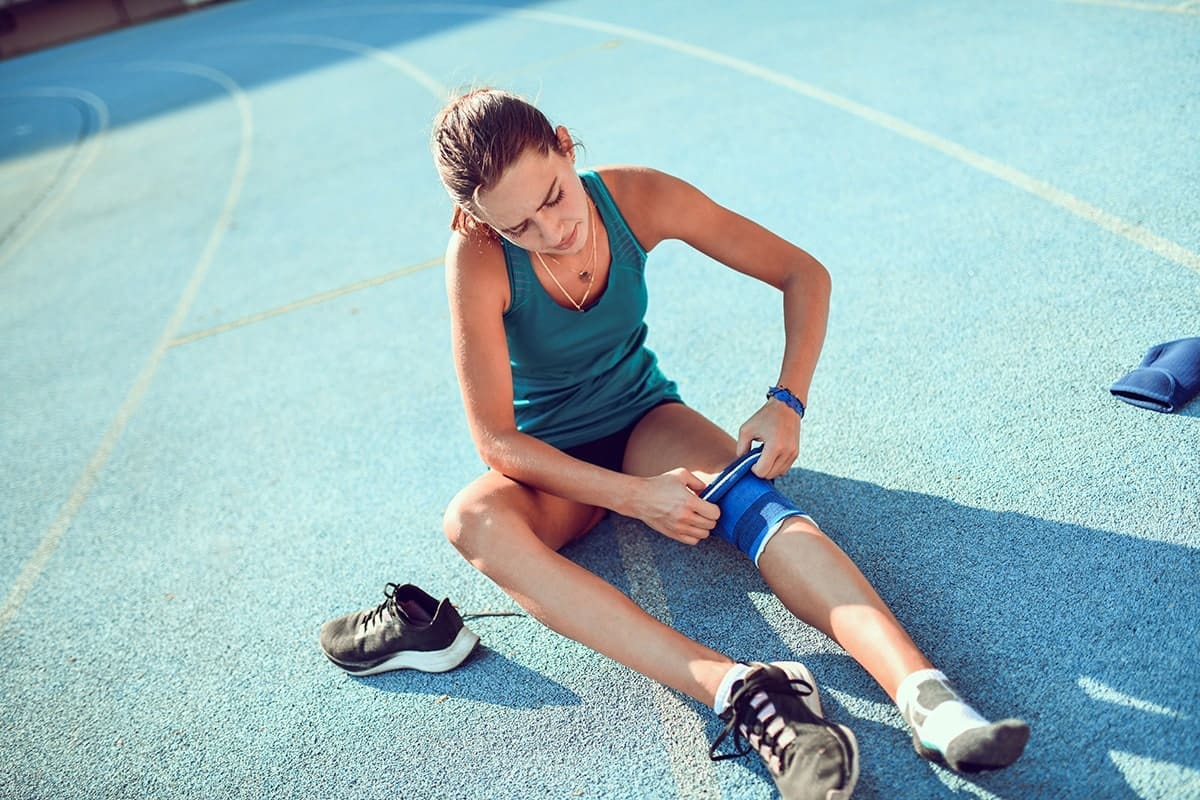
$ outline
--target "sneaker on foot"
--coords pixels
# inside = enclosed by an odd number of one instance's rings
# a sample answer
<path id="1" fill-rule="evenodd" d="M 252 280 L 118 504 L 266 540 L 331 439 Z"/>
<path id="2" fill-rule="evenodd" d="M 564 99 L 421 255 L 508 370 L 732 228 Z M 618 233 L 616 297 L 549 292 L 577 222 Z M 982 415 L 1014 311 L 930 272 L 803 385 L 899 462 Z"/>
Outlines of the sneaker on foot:
<path id="1" fill-rule="evenodd" d="M 796 662 L 775 662 L 771 664 L 755 664 L 743 679 L 734 685 L 727 708 L 719 717 L 727 723 L 710 748 L 710 758 L 718 760 L 743 756 L 753 749 L 763 758 L 783 800 L 848 800 L 858 779 L 858 744 L 853 734 L 847 727 L 830 723 L 823 716 L 815 680 L 807 668 Z M 734 737 L 736 753 L 716 754 L 717 748 L 731 733 Z"/>
<path id="2" fill-rule="evenodd" d="M 446 598 L 439 602 L 416 586 L 388 583 L 384 592 L 386 600 L 374 608 L 353 613 L 325 622 L 320 631 L 320 646 L 330 661 L 355 676 L 371 675 L 391 670 L 410 668 L 428 672 L 443 672 L 458 666 L 467 657 L 478 642 L 478 636 L 465 626 L 458 612 Z"/>

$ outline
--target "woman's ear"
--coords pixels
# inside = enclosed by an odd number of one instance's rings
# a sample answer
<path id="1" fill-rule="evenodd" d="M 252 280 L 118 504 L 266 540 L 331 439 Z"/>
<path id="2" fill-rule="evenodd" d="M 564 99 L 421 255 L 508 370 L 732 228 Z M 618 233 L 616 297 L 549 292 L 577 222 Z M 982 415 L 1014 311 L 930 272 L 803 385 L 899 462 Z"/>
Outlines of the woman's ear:
<path id="1" fill-rule="evenodd" d="M 491 238 L 498 238 L 499 236 L 493 228 L 462 206 L 456 203 L 453 207 L 453 214 L 450 228 L 464 235 L 468 235 L 480 230 Z"/>
<path id="2" fill-rule="evenodd" d="M 556 133 L 559 145 L 559 150 L 568 156 L 573 163 L 575 160 L 575 144 L 566 127 L 561 125 L 556 128 Z"/>

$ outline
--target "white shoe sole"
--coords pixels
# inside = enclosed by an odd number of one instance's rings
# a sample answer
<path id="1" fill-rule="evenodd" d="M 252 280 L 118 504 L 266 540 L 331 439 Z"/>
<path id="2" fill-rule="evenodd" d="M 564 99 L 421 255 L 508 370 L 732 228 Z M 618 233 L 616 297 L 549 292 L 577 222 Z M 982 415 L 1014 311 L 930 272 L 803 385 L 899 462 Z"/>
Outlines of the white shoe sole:
<path id="1" fill-rule="evenodd" d="M 399 653 L 374 666 L 364 669 L 356 669 L 337 662 L 340 667 L 352 676 L 367 676 L 402 669 L 414 669 L 419 671 L 435 673 L 448 671 L 458 666 L 468 657 L 479 641 L 479 637 L 464 625 L 450 646 L 439 651 L 407 651 Z"/>

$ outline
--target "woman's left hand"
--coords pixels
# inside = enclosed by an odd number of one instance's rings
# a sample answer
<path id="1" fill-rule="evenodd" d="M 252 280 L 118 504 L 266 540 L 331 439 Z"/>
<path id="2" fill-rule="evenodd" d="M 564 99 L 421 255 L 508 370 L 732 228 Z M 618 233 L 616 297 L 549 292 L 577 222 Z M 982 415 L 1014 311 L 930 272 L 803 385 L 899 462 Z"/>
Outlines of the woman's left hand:
<path id="1" fill-rule="evenodd" d="M 753 474 L 768 480 L 784 474 L 792 465 L 798 456 L 801 418 L 793 409 L 778 400 L 768 399 L 766 403 L 748 420 L 741 427 L 738 432 L 737 451 L 739 456 L 749 451 L 753 442 L 758 440 L 764 444 L 762 454 L 752 469 Z"/>

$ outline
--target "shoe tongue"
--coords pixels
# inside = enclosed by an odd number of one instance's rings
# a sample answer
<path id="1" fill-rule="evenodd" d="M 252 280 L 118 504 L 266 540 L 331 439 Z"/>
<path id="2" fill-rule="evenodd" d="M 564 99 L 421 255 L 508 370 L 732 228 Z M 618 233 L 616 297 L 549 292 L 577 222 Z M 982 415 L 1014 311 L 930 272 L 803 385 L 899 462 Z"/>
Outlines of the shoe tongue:
<path id="1" fill-rule="evenodd" d="M 764 664 L 756 666 L 746 673 L 735 685 L 735 690 L 750 682 L 759 682 L 779 677 L 781 671 L 770 665 Z"/>

